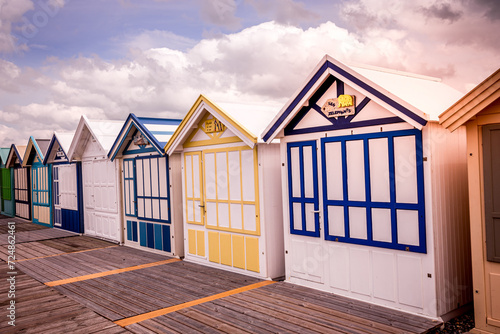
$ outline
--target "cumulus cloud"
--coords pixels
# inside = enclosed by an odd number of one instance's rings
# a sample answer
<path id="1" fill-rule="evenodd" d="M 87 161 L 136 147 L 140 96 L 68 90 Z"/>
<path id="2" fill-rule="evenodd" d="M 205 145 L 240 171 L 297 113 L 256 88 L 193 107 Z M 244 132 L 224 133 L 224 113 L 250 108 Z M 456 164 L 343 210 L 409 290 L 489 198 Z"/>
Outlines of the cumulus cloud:
<path id="1" fill-rule="evenodd" d="M 0 71 L 14 84 L 1 87 L 0 121 L 6 128 L 0 129 L 6 136 L 0 138 L 2 145 L 9 145 L 14 135 L 27 139 L 32 134 L 49 136 L 53 130 L 74 130 L 82 113 L 94 118 L 123 120 L 131 112 L 144 116 L 169 117 L 183 117 L 201 92 L 215 101 L 270 104 L 279 109 L 298 87 L 321 58 L 326 54 L 346 63 L 363 63 L 434 76 L 443 77 L 445 82 L 463 91 L 478 83 L 495 70 L 500 62 L 500 54 L 491 48 L 478 48 L 474 43 L 440 43 L 436 40 L 426 39 L 402 26 L 404 22 L 397 21 L 387 25 L 375 25 L 361 34 L 342 28 L 330 21 L 308 29 L 272 22 L 263 23 L 223 37 L 201 40 L 192 47 L 184 50 L 156 47 L 148 49 L 135 48 L 129 59 L 104 60 L 96 56 L 67 59 L 52 59 L 38 72 L 6 62 L 0 62 Z M 35 83 L 30 85 L 26 80 L 30 77 L 36 78 Z M 18 93 L 7 90 L 12 85 Z M 464 18 L 446 25 L 452 26 Z M 485 33 L 484 27 L 475 33 Z M 29 96 L 37 96 L 36 102 Z"/>

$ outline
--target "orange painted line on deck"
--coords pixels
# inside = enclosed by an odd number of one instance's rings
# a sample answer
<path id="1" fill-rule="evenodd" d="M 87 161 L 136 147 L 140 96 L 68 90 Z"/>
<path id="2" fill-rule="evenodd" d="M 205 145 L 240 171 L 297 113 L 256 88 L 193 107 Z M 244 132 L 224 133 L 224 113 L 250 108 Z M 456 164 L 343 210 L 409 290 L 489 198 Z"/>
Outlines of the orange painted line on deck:
<path id="1" fill-rule="evenodd" d="M 21 259 L 16 261 L 16 262 L 20 262 L 25 261 L 39 259 L 52 257 L 59 256 L 67 254 L 72 254 L 85 252 L 103 249 L 115 247 L 120 246 L 118 245 L 114 245 L 110 246 L 96 248 L 83 250 L 71 252 L 65 252 L 49 255 L 31 258 L 25 259 Z"/>
<path id="2" fill-rule="evenodd" d="M 114 323 L 122 327 L 124 327 L 143 321 L 170 313 L 175 312 L 179 310 L 215 300 L 225 297 L 237 294 L 254 289 L 276 283 L 275 281 L 262 281 L 250 285 L 235 289 L 227 291 L 217 294 L 199 299 L 176 305 L 131 317 L 115 321 Z"/>
<path id="3" fill-rule="evenodd" d="M 50 286 L 57 286 L 77 282 L 107 276 L 135 270 L 147 268 L 157 266 L 174 262 L 181 261 L 180 259 L 173 258 L 175 259 L 171 259 L 155 262 L 139 265 L 123 268 L 108 271 L 86 275 L 65 279 L 55 281 L 47 282 L 46 281 L 45 285 Z"/>

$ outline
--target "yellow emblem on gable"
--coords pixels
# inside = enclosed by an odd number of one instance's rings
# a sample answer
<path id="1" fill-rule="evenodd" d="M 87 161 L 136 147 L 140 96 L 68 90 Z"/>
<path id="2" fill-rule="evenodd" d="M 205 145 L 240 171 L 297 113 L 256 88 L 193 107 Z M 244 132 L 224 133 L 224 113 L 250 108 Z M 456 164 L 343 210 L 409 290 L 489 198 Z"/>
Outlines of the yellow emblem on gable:
<path id="1" fill-rule="evenodd" d="M 214 118 L 212 119 L 207 119 L 204 123 L 204 132 L 208 134 L 209 133 L 223 132 L 226 130 L 226 126 L 220 121 Z"/>

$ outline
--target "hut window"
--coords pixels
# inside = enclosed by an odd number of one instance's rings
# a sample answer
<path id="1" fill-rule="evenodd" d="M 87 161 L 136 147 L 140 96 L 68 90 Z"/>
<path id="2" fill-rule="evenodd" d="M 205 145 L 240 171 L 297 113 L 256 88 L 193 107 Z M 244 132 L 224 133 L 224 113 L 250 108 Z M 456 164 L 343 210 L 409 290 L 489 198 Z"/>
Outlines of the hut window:
<path id="1" fill-rule="evenodd" d="M 168 168 L 167 157 L 139 157 L 135 158 L 136 200 L 137 209 L 136 207 L 137 217 L 140 218 L 155 221 L 161 221 L 168 222 L 170 217 L 169 208 Z M 133 213 L 131 203 L 129 207 L 129 212 Z M 127 175 L 130 182 L 130 173 Z M 129 197 L 132 198 L 131 192 Z"/>
<path id="2" fill-rule="evenodd" d="M 319 222 L 319 211 L 318 190 L 316 141 L 304 141 L 306 142 L 288 143 L 288 174 L 290 221 L 290 230 L 292 234 L 296 234 L 316 237 L 320 237 Z"/>
<path id="3" fill-rule="evenodd" d="M 49 206 L 49 187 L 48 182 L 49 176 L 48 178 L 49 167 L 32 167 L 32 186 L 33 204 L 38 205 Z"/>
<path id="4" fill-rule="evenodd" d="M 136 208 L 135 187 L 136 187 L 135 182 L 135 172 L 134 174 L 135 166 L 135 159 L 123 159 L 123 166 L 124 184 L 123 182 L 125 215 L 130 216 L 137 216 Z"/>
<path id="5" fill-rule="evenodd" d="M 425 236 L 424 197 L 421 132 L 417 130 L 405 130 L 392 132 L 321 138 L 321 145 L 323 185 L 323 206 L 325 230 L 325 239 L 335 241 L 425 253 L 426 249 Z M 299 155 L 298 159 L 304 167 L 309 160 L 316 161 L 314 156 L 307 157 L 300 149 L 295 155 Z M 301 166 L 300 173 L 291 171 L 302 185 L 307 177 L 305 168 Z M 294 181 L 290 181 L 292 190 L 295 190 Z"/>

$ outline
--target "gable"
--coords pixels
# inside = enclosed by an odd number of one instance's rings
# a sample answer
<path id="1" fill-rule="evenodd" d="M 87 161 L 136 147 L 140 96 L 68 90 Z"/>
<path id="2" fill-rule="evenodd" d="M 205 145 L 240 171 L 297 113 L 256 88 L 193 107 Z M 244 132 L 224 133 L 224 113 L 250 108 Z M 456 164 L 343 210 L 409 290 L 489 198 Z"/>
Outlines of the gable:
<path id="1" fill-rule="evenodd" d="M 106 153 L 101 147 L 96 138 L 89 132 L 88 135 L 88 140 L 85 141 L 83 149 L 82 158 L 89 157 L 97 157 L 104 156 Z"/>
<path id="2" fill-rule="evenodd" d="M 156 150 L 151 143 L 149 138 L 148 138 L 140 131 L 133 124 L 128 133 L 130 134 L 123 139 L 125 139 L 122 145 L 125 145 L 123 151 L 122 155 L 133 154 L 152 152 L 156 152 Z"/>
<path id="3" fill-rule="evenodd" d="M 45 158 L 44 163 L 66 162 L 68 161 L 66 154 L 58 141 L 54 135 L 51 144 Z"/>
<path id="4" fill-rule="evenodd" d="M 324 131 L 329 131 L 343 129 L 403 122 L 404 121 L 368 97 L 352 86 L 346 84 L 341 80 L 333 75 L 328 75 L 324 81 L 310 97 L 305 102 L 297 114 L 284 129 L 284 135 L 291 135 Z M 351 109 L 347 108 L 327 109 L 339 101 L 334 99 L 347 97 L 352 97 L 355 107 Z"/>
<path id="5" fill-rule="evenodd" d="M 311 109 L 321 111 L 323 95 L 328 92 L 333 100 L 343 95 L 349 95 L 350 89 L 354 90 L 356 95 L 355 108 L 356 113 L 344 113 L 339 115 L 334 103 L 339 103 L 341 107 L 345 104 L 339 101 L 331 102 L 330 111 L 335 112 L 334 121 L 329 120 L 329 124 L 319 124 L 314 131 L 322 131 L 370 125 L 369 120 L 360 118 L 355 122 L 351 121 L 367 106 L 372 107 L 375 103 L 391 112 L 393 116 L 376 115 L 382 119 L 382 124 L 403 121 L 418 129 L 422 129 L 427 123 L 428 115 L 421 110 L 394 93 L 407 92 L 401 96 L 415 95 L 413 84 L 423 89 L 444 91 L 441 84 L 434 82 L 428 83 L 432 80 L 412 78 L 410 81 L 401 79 L 409 75 L 402 75 L 389 70 L 391 78 L 399 82 L 403 82 L 404 89 L 396 89 L 400 87 L 393 83 L 391 90 L 384 88 L 386 83 L 373 75 L 366 77 L 347 66 L 326 55 L 311 73 L 299 90 L 295 93 L 267 127 L 262 134 L 263 141 L 270 142 L 280 133 L 290 134 L 295 131 L 301 129 L 301 133 L 314 132 L 307 126 L 303 125 L 297 126 L 300 122 Z M 424 107 L 423 103 L 418 103 L 419 106 Z M 378 120 L 373 124 L 380 124 Z M 397 121 L 396 117 L 402 119 Z M 394 117 L 391 122 L 390 117 Z"/>
<path id="6" fill-rule="evenodd" d="M 237 136 L 221 121 L 208 112 L 205 111 L 205 113 L 200 120 L 195 128 L 187 138 L 182 147 L 194 147 L 230 143 L 241 142 L 241 139 Z"/>

